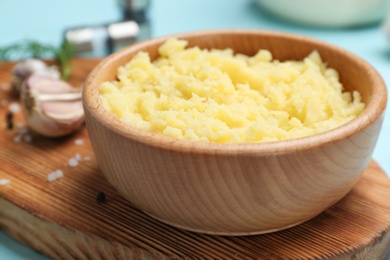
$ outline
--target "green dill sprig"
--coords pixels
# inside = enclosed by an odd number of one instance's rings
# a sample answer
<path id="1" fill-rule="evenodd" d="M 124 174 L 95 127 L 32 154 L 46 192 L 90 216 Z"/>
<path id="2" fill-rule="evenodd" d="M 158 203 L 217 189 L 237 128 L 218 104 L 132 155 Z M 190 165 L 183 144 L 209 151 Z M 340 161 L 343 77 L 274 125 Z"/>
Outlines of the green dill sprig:
<path id="1" fill-rule="evenodd" d="M 61 79 L 66 80 L 69 76 L 71 72 L 71 68 L 69 64 L 70 61 L 75 54 L 75 49 L 73 44 L 68 41 L 69 40 L 64 39 L 64 41 L 63 41 L 58 49 L 54 50 L 56 58 L 60 65 L 62 70 L 62 72 Z"/>
<path id="2" fill-rule="evenodd" d="M 21 60 L 29 58 L 44 59 L 54 58 L 59 64 L 61 68 L 61 79 L 65 80 L 70 76 L 71 70 L 69 62 L 75 54 L 75 50 L 73 45 L 68 40 L 64 39 L 60 46 L 61 47 L 56 48 L 51 45 L 45 44 L 35 41 L 29 40 L 18 43 L 13 44 L 0 48 L 0 61 L 12 61 Z"/>

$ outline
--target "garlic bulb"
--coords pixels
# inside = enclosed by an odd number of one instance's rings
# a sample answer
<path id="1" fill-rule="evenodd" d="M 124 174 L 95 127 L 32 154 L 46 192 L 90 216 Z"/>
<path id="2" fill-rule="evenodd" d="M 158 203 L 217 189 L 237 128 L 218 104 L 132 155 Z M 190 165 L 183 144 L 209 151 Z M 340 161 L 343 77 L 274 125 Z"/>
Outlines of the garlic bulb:
<path id="1" fill-rule="evenodd" d="M 48 77 L 56 79 L 60 79 L 60 73 L 56 66 L 47 66 L 42 60 L 36 59 L 27 59 L 20 62 L 15 65 L 12 71 L 12 91 L 15 96 L 19 96 L 22 84 L 26 79 L 32 75 L 39 75 Z"/>
<path id="2" fill-rule="evenodd" d="M 28 126 L 32 130 L 42 135 L 49 137 L 60 137 L 71 133 L 80 128 L 84 121 L 84 114 L 81 99 L 81 90 L 74 88 L 64 81 L 43 76 L 37 75 L 32 75 L 22 85 L 21 93 L 22 111 Z"/>

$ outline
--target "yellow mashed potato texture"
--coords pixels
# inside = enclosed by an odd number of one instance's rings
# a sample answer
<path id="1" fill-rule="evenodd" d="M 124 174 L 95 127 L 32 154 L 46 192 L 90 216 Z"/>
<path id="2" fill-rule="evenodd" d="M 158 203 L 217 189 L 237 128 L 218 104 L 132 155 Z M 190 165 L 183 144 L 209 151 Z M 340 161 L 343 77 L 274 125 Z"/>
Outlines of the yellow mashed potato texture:
<path id="1" fill-rule="evenodd" d="M 221 143 L 233 143 L 275 141 L 296 138 L 320 133 L 339 126 L 354 118 L 364 109 L 359 92 L 345 92 L 339 78 L 337 71 L 328 67 L 322 60 L 318 52 L 314 51 L 301 61 L 283 61 L 273 60 L 271 52 L 261 49 L 253 56 L 234 53 L 232 49 L 216 50 L 205 50 L 198 47 L 186 48 L 188 42 L 172 38 L 159 47 L 159 57 L 152 62 L 148 53 L 140 52 L 124 66 L 118 69 L 116 81 L 103 83 L 99 88 L 100 98 L 106 109 L 110 111 L 119 119 L 138 128 L 176 138 Z"/>

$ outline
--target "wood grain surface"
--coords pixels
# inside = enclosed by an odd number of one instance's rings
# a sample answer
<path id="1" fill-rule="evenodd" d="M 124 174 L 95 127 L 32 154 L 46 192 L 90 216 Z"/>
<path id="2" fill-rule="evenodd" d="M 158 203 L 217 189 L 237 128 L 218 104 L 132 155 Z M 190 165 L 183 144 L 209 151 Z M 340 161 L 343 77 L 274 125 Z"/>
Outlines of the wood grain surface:
<path id="1" fill-rule="evenodd" d="M 116 192 L 100 172 L 93 154 L 85 127 L 73 135 L 58 139 L 49 139 L 33 135 L 32 143 L 24 142 L 14 143 L 13 139 L 18 131 L 18 122 L 23 122 L 21 114 L 16 114 L 14 119 L 15 127 L 11 130 L 6 129 L 5 116 L 8 107 L 4 100 L 9 103 L 14 101 L 5 89 L 10 81 L 10 70 L 14 64 L 0 63 L 0 70 L 0 180 L 7 179 L 11 182 L 0 187 L 0 228 L 19 241 L 54 259 L 260 259 L 385 259 L 390 245 L 390 180 L 376 163 L 372 161 L 360 180 L 350 193 L 338 203 L 313 219 L 298 226 L 282 231 L 263 235 L 234 237 L 217 236 L 194 233 L 175 228 L 160 222 L 137 210 Z M 69 81 L 76 85 L 82 83 L 87 73 L 97 64 L 97 60 L 77 59 L 73 62 L 73 74 Z M 68 159 L 74 157 L 77 152 L 83 157 L 88 156 L 91 160 L 81 160 L 76 168 L 67 166 Z M 64 177 L 53 182 L 47 182 L 47 174 L 58 169 L 64 170 Z M 97 197 L 100 192 L 104 192 L 107 199 L 103 202 L 97 203 Z M 83 140 L 84 144 L 76 145 L 77 138 Z"/>

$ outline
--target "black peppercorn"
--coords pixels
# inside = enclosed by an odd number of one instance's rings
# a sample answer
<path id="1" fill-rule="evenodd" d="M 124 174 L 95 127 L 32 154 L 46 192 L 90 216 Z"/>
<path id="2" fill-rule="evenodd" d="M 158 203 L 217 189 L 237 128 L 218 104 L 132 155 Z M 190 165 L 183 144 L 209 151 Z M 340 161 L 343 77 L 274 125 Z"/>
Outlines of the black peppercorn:
<path id="1" fill-rule="evenodd" d="M 106 198 L 105 193 L 103 192 L 99 192 L 96 199 L 97 203 L 104 203 Z"/>
<path id="2" fill-rule="evenodd" d="M 6 121 L 8 122 L 12 121 L 13 117 L 13 113 L 10 111 L 8 111 L 6 115 Z"/>
<path id="3" fill-rule="evenodd" d="M 13 113 L 10 111 L 9 110 L 6 114 L 6 128 L 9 130 L 13 129 Z"/>
<path id="4" fill-rule="evenodd" d="M 14 126 L 12 121 L 7 121 L 7 129 L 9 130 L 13 129 L 13 125 Z"/>

